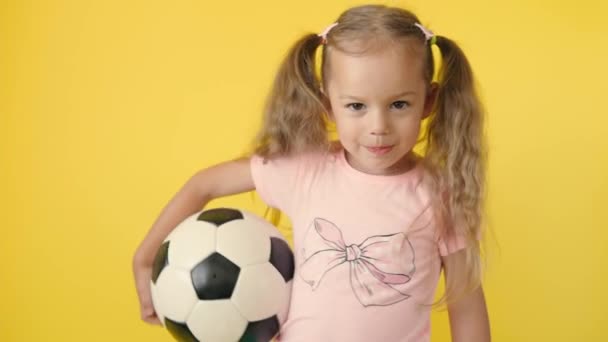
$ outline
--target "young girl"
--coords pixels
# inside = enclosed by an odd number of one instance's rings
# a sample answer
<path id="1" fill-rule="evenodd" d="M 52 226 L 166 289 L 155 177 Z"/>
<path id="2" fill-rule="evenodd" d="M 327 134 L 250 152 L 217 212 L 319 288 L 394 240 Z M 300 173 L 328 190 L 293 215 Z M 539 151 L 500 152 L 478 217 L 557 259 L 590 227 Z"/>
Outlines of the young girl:
<path id="1" fill-rule="evenodd" d="M 373 5 L 352 8 L 344 13 L 320 35 L 308 34 L 295 43 L 279 70 L 267 105 L 263 127 L 258 137 L 256 150 L 250 157 L 223 163 L 198 172 L 181 189 L 163 211 L 138 249 L 134 258 L 134 271 L 143 321 L 158 323 L 151 303 L 149 285 L 153 258 L 162 241 L 177 224 L 216 197 L 255 190 L 268 205 L 288 215 L 293 224 L 296 269 L 289 315 L 281 330 L 281 341 L 294 342 L 327 341 L 430 341 L 430 312 L 441 269 L 446 275 L 446 297 L 453 341 L 490 341 L 489 324 L 480 278 L 480 243 L 484 186 L 484 155 L 482 109 L 474 88 L 472 71 L 463 53 L 451 39 L 435 35 L 423 26 L 415 15 L 403 9 Z M 413 149 L 419 140 L 421 121 L 427 119 L 424 154 L 417 154 Z M 442 61 L 438 83 L 434 83 L 433 44 L 440 50 Z M 340 141 L 330 141 L 327 126 L 334 124 Z M 319 77 L 315 63 L 317 50 L 322 49 Z"/>

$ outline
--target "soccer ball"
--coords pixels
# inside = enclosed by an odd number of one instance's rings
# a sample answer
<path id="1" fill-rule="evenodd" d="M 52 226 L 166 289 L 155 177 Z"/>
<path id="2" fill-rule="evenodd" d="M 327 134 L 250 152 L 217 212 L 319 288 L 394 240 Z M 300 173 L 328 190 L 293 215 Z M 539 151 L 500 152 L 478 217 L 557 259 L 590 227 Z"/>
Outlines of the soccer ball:
<path id="1" fill-rule="evenodd" d="M 151 284 L 152 301 L 158 317 L 174 338 L 180 341 L 231 341 L 269 341 L 276 336 L 287 315 L 294 271 L 293 253 L 279 231 L 267 221 L 249 212 L 227 208 L 220 208 L 199 212 L 185 219 L 169 234 L 159 249 L 153 265 Z"/>

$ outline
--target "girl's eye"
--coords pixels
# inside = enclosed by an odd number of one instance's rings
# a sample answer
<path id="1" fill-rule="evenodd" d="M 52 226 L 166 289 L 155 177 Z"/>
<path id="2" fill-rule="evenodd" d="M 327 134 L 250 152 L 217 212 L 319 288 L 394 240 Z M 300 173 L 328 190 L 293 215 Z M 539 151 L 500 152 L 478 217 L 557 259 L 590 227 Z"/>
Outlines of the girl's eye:
<path id="1" fill-rule="evenodd" d="M 397 101 L 393 103 L 393 106 L 398 109 L 404 109 L 408 107 L 409 107 L 409 103 L 405 101 Z"/>
<path id="2" fill-rule="evenodd" d="M 346 107 L 351 109 L 355 111 L 359 111 L 363 109 L 365 106 L 361 103 L 349 103 L 351 104 L 347 104 Z"/>

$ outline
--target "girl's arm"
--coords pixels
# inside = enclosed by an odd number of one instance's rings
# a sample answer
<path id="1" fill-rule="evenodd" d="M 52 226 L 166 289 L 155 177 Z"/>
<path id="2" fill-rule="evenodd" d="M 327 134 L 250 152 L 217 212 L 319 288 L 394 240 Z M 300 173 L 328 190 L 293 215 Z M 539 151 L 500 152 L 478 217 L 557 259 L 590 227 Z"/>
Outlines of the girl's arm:
<path id="1" fill-rule="evenodd" d="M 243 192 L 251 191 L 255 189 L 250 170 L 249 158 L 244 158 L 223 163 L 200 171 L 193 175 L 173 197 L 162 211 L 137 249 L 133 258 L 133 269 L 137 292 L 140 303 L 141 318 L 148 323 L 161 324 L 155 314 L 152 304 L 149 284 L 152 272 L 152 264 L 158 249 L 168 234 L 184 219 L 200 210 L 211 200 L 216 198 Z"/>
<path id="2" fill-rule="evenodd" d="M 454 342 L 487 342 L 491 341 L 490 327 L 488 314 L 483 289 L 480 285 L 477 289 L 453 303 L 448 304 L 448 312 L 450 324 L 452 340 Z M 442 258 L 444 268 L 446 284 L 454 280 L 453 274 L 455 273 L 456 265 L 464 265 L 465 255 L 462 251 L 448 255 Z"/>

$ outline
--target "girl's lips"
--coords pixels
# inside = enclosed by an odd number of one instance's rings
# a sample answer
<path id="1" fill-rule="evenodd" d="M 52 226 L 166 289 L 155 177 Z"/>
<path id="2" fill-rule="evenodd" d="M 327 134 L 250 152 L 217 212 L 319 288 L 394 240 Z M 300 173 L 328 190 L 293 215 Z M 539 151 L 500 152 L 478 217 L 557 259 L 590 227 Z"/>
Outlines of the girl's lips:
<path id="1" fill-rule="evenodd" d="M 382 146 L 366 147 L 366 149 L 372 153 L 379 156 L 382 155 L 386 154 L 392 150 L 394 146 L 390 145 L 388 146 Z"/>

